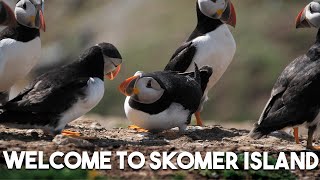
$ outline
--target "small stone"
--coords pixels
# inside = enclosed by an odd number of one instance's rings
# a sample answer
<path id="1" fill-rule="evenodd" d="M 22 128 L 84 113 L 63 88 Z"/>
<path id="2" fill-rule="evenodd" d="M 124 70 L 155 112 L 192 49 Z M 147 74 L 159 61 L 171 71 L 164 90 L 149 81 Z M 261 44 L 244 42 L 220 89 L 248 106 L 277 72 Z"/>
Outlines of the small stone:
<path id="1" fill-rule="evenodd" d="M 36 130 L 32 129 L 30 130 L 29 130 L 25 133 L 29 135 L 30 135 L 34 138 L 38 138 L 39 136 L 39 134 Z"/>
<path id="2" fill-rule="evenodd" d="M 88 141 L 87 140 L 74 138 L 61 135 L 57 135 L 53 140 L 52 142 L 56 143 L 58 145 L 68 145 L 72 144 L 76 146 L 77 147 L 94 147 L 94 144 L 93 144 Z"/>
<path id="3" fill-rule="evenodd" d="M 100 130 L 104 129 L 99 123 L 95 122 L 91 124 L 90 127 L 91 129 Z"/>

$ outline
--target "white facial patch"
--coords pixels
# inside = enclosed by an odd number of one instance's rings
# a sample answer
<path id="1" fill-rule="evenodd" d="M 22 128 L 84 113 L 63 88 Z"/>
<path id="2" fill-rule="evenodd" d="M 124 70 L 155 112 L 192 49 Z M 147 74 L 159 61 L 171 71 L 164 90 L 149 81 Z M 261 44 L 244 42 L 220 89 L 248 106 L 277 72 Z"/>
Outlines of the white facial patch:
<path id="1" fill-rule="evenodd" d="M 140 76 L 141 77 L 144 72 L 142 71 L 138 71 L 133 75 L 136 76 Z"/>
<path id="2" fill-rule="evenodd" d="M 18 22 L 23 25 L 28 27 L 35 28 L 35 18 L 37 14 L 37 11 L 35 5 L 33 4 L 28 0 L 21 0 L 16 4 L 15 11 L 15 15 Z"/>
<path id="3" fill-rule="evenodd" d="M 306 10 L 305 14 L 306 20 L 308 20 L 311 24 L 317 28 L 319 28 L 320 26 L 320 4 L 317 2 L 312 2 L 306 7 L 305 12 Z"/>
<path id="4" fill-rule="evenodd" d="M 132 97 L 133 98 L 138 102 L 145 104 L 151 104 L 157 101 L 161 98 L 164 93 L 164 89 L 162 89 L 158 82 L 154 79 L 150 77 L 144 77 L 137 80 L 135 86 L 139 91 L 140 92 Z"/>
<path id="5" fill-rule="evenodd" d="M 200 9 L 203 14 L 209 17 L 219 18 L 221 17 L 221 13 L 220 16 L 217 16 L 217 13 L 220 11 L 224 12 L 227 6 L 226 0 L 216 0 L 216 2 L 214 2 L 211 0 L 198 0 L 198 4 Z"/>
<path id="6" fill-rule="evenodd" d="M 111 58 L 104 55 L 104 72 L 107 73 L 111 72 L 116 69 L 116 67 L 120 65 L 122 63 L 122 59 L 115 58 Z"/>

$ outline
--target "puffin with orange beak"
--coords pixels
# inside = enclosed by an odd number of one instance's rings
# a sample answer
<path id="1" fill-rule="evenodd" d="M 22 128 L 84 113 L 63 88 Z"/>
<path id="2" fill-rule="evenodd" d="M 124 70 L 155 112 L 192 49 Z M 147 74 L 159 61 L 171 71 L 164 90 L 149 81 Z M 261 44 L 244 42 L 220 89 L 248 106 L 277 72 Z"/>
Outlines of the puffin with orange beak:
<path id="1" fill-rule="evenodd" d="M 295 127 L 294 132 L 296 143 L 299 143 L 298 132 L 298 126 L 305 124 L 308 130 L 307 148 L 313 150 L 320 150 L 320 146 L 313 146 L 313 136 L 320 123 L 320 73 L 320 31 L 319 29 L 315 42 L 307 52 L 307 53 L 299 57 L 289 64 L 282 73 L 275 84 L 271 93 L 271 96 L 266 105 L 259 119 L 258 123 L 255 124 L 250 134 L 252 138 L 257 139 L 269 134 L 274 131 L 275 131 L 290 127 Z M 320 1 L 313 1 L 306 6 L 298 15 L 296 19 L 296 28 L 304 28 L 309 27 L 320 28 Z"/>
<path id="2" fill-rule="evenodd" d="M 218 81 L 222 76 L 232 61 L 236 50 L 236 43 L 227 25 L 236 26 L 236 15 L 234 7 L 230 0 L 197 0 L 196 7 L 198 21 L 195 29 L 189 37 L 176 51 L 165 68 L 168 71 L 189 72 L 194 70 L 194 63 L 198 64 L 200 67 L 205 66 L 209 66 L 213 67 L 213 74 L 208 83 L 199 107 L 195 115 L 196 115 L 197 125 L 204 125 L 199 113 L 202 111 L 204 103 L 208 100 L 208 92 Z"/>
<path id="3" fill-rule="evenodd" d="M 72 121 L 87 113 L 99 103 L 103 96 L 105 91 L 104 84 L 104 76 L 112 80 L 116 77 L 120 70 L 122 58 L 118 50 L 114 45 L 107 43 L 101 43 L 90 48 L 83 53 L 78 60 L 70 64 L 43 74 L 37 78 L 15 98 L 4 104 L 1 108 L 3 112 L 0 116 L 0 123 L 10 126 L 25 128 L 41 128 L 53 135 L 61 134 L 72 136 L 78 136 L 79 134 L 75 132 L 63 131 L 67 123 Z"/>
<path id="4" fill-rule="evenodd" d="M 195 71 L 190 73 L 182 73 L 167 71 L 162 71 L 150 73 L 137 72 L 133 77 L 129 78 L 122 83 L 119 88 L 122 93 L 127 97 L 124 106 L 125 112 L 128 119 L 136 125 L 128 128 L 134 129 L 140 132 L 150 131 L 151 132 L 157 132 L 170 129 L 175 127 L 179 128 L 180 132 L 184 132 L 191 120 L 192 113 L 193 115 L 199 107 L 204 90 L 209 79 L 212 74 L 212 68 L 207 66 L 200 69 L 195 65 Z"/>
<path id="5" fill-rule="evenodd" d="M 11 87 L 18 81 L 26 77 L 31 70 L 37 63 L 40 58 L 41 52 L 41 47 L 40 30 L 46 31 L 46 26 L 43 13 L 44 7 L 43 0 L 19 0 L 16 5 L 14 13 L 4 1 L 0 1 L 0 25 L 9 26 L 0 33 L 0 100 L 0 104 L 3 104 L 8 101 L 9 92 Z"/>

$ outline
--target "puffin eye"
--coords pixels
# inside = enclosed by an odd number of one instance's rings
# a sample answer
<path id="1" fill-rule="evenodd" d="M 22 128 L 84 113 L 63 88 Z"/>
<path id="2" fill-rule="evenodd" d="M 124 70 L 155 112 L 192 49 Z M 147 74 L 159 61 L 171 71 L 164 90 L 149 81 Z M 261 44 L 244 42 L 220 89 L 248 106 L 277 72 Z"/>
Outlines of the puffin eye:
<path id="1" fill-rule="evenodd" d="M 26 2 L 23 4 L 23 8 L 25 11 L 27 7 Z"/>
<path id="2" fill-rule="evenodd" d="M 152 88 L 152 80 L 149 80 L 146 87 L 148 88 Z"/>
<path id="3" fill-rule="evenodd" d="M 313 13 L 312 6 L 309 6 L 309 10 L 312 14 Z"/>

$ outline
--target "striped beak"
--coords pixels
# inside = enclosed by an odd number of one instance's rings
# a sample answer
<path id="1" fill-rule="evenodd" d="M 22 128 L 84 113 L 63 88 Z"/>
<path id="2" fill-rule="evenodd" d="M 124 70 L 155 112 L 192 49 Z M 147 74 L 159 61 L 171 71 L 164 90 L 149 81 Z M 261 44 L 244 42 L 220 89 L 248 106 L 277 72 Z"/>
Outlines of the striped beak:
<path id="1" fill-rule="evenodd" d="M 139 94 L 139 89 L 135 87 L 135 85 L 140 76 L 133 76 L 127 79 L 123 82 L 121 84 L 119 87 L 119 91 L 126 96 L 130 96 Z"/>
<path id="2" fill-rule="evenodd" d="M 230 26 L 236 27 L 236 14 L 234 6 L 231 1 L 228 1 L 228 5 L 225 11 L 222 13 L 221 20 L 222 21 L 227 24 L 232 25 Z M 219 13 L 218 11 L 217 13 Z"/>
<path id="3" fill-rule="evenodd" d="M 309 28 L 313 26 L 307 21 L 306 16 L 306 9 L 304 9 L 306 8 L 302 9 L 296 18 L 296 28 Z"/>
<path id="4" fill-rule="evenodd" d="M 117 66 L 116 69 L 111 72 L 106 74 L 106 77 L 110 80 L 114 80 L 119 73 L 121 69 L 121 64 Z"/>

